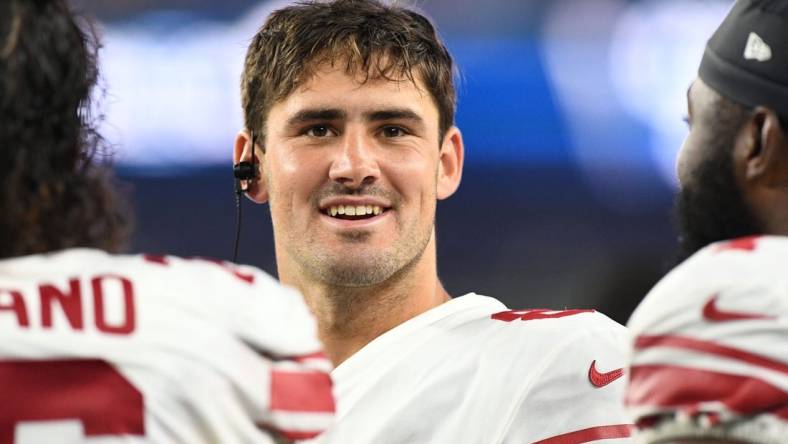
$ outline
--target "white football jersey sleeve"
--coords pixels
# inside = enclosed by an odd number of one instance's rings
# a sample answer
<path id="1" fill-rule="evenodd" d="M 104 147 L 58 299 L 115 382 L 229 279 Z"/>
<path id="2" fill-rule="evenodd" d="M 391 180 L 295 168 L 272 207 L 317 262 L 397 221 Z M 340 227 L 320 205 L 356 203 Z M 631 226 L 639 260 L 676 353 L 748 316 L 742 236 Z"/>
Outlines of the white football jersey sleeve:
<path id="1" fill-rule="evenodd" d="M 628 444 L 630 431 L 622 408 L 624 352 L 626 343 L 626 329 L 593 310 L 552 311 L 548 310 L 511 311 L 495 299 L 470 293 L 454 299 L 411 319 L 378 337 L 337 367 L 332 373 L 337 401 L 337 422 L 317 442 L 350 444 L 459 443 L 469 444 L 530 443 L 554 444 L 594 442 Z"/>
<path id="2" fill-rule="evenodd" d="M 74 249 L 50 254 L 0 260 L 0 394 L 0 442 L 20 444 L 37 443 L 272 443 L 271 430 L 297 440 L 315 436 L 331 422 L 333 409 L 328 361 L 321 356 L 314 321 L 298 292 L 282 286 L 258 269 L 213 260 L 143 255 L 118 256 L 91 249 Z"/>
<path id="3" fill-rule="evenodd" d="M 634 312 L 628 324 L 632 333 L 630 378 L 626 399 L 632 418 L 639 426 L 643 441 L 654 439 L 651 434 L 664 434 L 664 439 L 685 434 L 697 424 L 702 431 L 689 436 L 701 436 L 713 425 L 723 427 L 731 440 L 744 439 L 765 443 L 788 442 L 788 264 L 788 236 L 754 236 L 713 244 L 701 250 L 672 271 L 658 283 Z"/>

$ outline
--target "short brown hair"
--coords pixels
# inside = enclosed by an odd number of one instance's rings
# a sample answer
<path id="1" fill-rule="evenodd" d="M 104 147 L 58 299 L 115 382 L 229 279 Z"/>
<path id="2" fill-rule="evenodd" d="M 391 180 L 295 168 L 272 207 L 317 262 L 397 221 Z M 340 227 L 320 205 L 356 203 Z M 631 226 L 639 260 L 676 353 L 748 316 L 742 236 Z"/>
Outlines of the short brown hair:
<path id="1" fill-rule="evenodd" d="M 438 109 L 440 137 L 453 125 L 456 101 L 453 60 L 430 21 L 420 13 L 397 5 L 386 5 L 376 0 L 334 0 L 301 2 L 272 13 L 250 44 L 246 56 L 241 92 L 246 128 L 253 131 L 263 140 L 265 136 L 265 122 L 269 110 L 276 101 L 282 100 L 310 78 L 316 68 L 323 63 L 345 62 L 347 73 L 362 73 L 364 80 L 380 77 L 391 80 L 406 79 L 415 83 L 417 75 L 431 95 Z"/>

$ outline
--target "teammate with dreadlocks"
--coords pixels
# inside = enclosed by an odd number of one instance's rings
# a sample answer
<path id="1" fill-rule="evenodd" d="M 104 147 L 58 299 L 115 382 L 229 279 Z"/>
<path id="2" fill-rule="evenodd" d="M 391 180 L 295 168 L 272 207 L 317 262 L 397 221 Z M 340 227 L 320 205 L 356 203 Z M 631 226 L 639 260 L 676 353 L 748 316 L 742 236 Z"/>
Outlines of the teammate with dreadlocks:
<path id="1" fill-rule="evenodd" d="M 315 354 L 319 351 L 313 320 L 298 293 L 283 288 L 258 269 L 202 260 L 187 260 L 169 256 L 118 255 L 126 239 L 128 220 L 102 160 L 102 142 L 89 116 L 89 96 L 97 76 L 95 35 L 80 28 L 63 0 L 3 0 L 0 7 L 0 259 L 0 443 L 271 443 L 275 437 L 310 438 L 325 428 L 333 410 L 330 379 L 320 368 L 329 363 Z"/>

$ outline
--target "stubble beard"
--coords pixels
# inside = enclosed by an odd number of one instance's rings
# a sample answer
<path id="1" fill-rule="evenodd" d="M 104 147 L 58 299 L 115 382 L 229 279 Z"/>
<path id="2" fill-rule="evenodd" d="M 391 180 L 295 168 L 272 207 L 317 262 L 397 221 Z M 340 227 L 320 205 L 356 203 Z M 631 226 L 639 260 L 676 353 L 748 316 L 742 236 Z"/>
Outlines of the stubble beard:
<path id="1" fill-rule="evenodd" d="M 361 230 L 343 235 L 343 240 L 346 247 L 342 253 L 335 254 L 321 247 L 319 240 L 311 237 L 303 243 L 291 238 L 290 254 L 303 272 L 312 280 L 329 287 L 351 289 L 360 289 L 382 285 L 405 274 L 417 264 L 423 255 L 434 231 L 434 213 L 429 223 L 422 226 L 416 225 L 412 228 L 399 233 L 399 237 L 391 247 L 385 250 L 377 250 L 365 244 L 373 234 Z"/>

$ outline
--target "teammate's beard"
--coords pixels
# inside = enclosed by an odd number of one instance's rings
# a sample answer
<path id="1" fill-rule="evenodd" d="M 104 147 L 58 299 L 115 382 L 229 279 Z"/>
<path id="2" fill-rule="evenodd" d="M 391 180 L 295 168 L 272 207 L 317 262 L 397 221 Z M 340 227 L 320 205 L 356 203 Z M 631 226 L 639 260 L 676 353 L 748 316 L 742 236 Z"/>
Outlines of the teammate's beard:
<path id="1" fill-rule="evenodd" d="M 712 154 L 695 170 L 691 185 L 681 188 L 675 203 L 675 215 L 679 232 L 679 261 L 683 261 L 700 249 L 714 242 L 731 239 L 763 232 L 762 227 L 745 201 L 735 180 L 732 157 L 732 145 L 719 142 L 709 150 Z"/>

